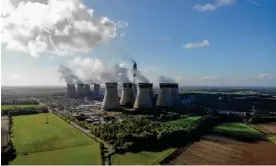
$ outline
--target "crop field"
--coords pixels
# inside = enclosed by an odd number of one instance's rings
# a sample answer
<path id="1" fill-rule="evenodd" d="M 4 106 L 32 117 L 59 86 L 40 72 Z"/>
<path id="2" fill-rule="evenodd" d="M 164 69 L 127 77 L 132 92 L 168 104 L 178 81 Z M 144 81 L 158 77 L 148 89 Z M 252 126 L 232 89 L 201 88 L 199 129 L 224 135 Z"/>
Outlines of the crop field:
<path id="1" fill-rule="evenodd" d="M 178 127 L 182 127 L 184 128 L 189 126 L 195 123 L 202 117 L 200 116 L 190 116 L 192 117 L 188 117 L 183 119 L 179 119 L 171 121 L 165 122 L 168 124 L 173 125 Z"/>
<path id="2" fill-rule="evenodd" d="M 256 130 L 245 124 L 241 123 L 226 123 L 219 125 L 214 128 L 213 127 L 213 131 L 217 132 L 218 133 L 225 134 L 233 136 L 240 136 L 244 137 L 257 139 L 260 140 L 265 140 L 266 138 L 266 136 L 262 133 Z"/>
<path id="3" fill-rule="evenodd" d="M 252 164 L 261 165 L 276 165 L 276 160 L 275 156 L 276 152 L 276 145 L 271 142 L 262 141 L 251 143 L 236 141 L 223 137 L 208 135 L 209 136 L 204 136 L 201 140 L 193 144 L 187 149 L 183 149 L 182 153 L 181 153 L 176 157 L 169 162 L 168 165 L 229 165 L 254 165 Z"/>
<path id="4" fill-rule="evenodd" d="M 164 158 L 170 154 L 175 150 L 175 148 L 171 148 L 160 152 L 152 152 L 144 151 L 137 153 L 132 153 L 118 154 L 112 155 L 111 160 L 112 165 L 156 165 Z"/>
<path id="5" fill-rule="evenodd" d="M 100 153 L 99 144 L 92 139 L 70 125 L 60 119 L 56 116 L 50 113 L 40 113 L 42 114 L 32 115 L 17 116 L 13 117 L 14 122 L 13 129 L 13 141 L 18 154 L 16 158 L 12 163 L 13 164 L 27 165 L 32 164 L 41 164 L 46 165 L 57 164 L 61 165 L 74 164 L 78 165 L 81 164 L 100 164 Z M 23 153 L 28 153 L 28 155 L 24 155 Z M 53 160 L 54 158 L 58 158 L 58 160 Z M 48 124 L 45 122 L 48 121 Z"/>
<path id="6" fill-rule="evenodd" d="M 275 123 L 271 122 L 273 123 L 259 124 L 255 125 L 256 127 L 260 129 L 269 134 L 275 135 L 276 137 L 276 123 L 274 122 Z"/>
<path id="7" fill-rule="evenodd" d="M 36 108 L 40 106 L 41 105 L 35 104 L 28 104 L 26 105 L 1 105 L 1 110 L 5 110 L 11 108 L 24 108 L 35 107 Z"/>

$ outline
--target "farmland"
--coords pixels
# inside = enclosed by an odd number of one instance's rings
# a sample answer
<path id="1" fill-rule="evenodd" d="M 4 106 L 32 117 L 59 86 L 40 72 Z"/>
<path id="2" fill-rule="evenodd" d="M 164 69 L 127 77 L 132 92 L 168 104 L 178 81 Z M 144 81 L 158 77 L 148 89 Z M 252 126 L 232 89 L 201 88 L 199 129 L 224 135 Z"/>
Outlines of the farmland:
<path id="1" fill-rule="evenodd" d="M 33 108 L 36 108 L 40 106 L 41 105 L 35 104 L 29 104 L 25 105 L 1 105 L 1 110 L 5 110 L 11 108 L 31 108 L 29 107 Z"/>
<path id="2" fill-rule="evenodd" d="M 169 154 L 173 152 L 175 149 L 176 148 L 171 148 L 166 150 L 158 152 L 152 152 L 144 151 L 137 153 L 133 153 L 117 154 L 113 155 L 111 159 L 111 163 L 114 165 L 149 165 L 158 164 L 160 161 L 161 160 Z"/>
<path id="3" fill-rule="evenodd" d="M 245 124 L 241 123 L 225 123 L 223 124 L 222 124 L 213 128 L 213 132 L 214 130 L 216 133 L 229 135 L 230 136 L 234 136 L 250 138 L 261 140 L 265 140 L 266 139 L 264 134 L 256 130 Z"/>
<path id="4" fill-rule="evenodd" d="M 270 142 L 262 141 L 255 143 L 250 143 L 232 140 L 222 137 L 213 136 L 209 135 L 210 136 L 204 136 L 200 141 L 193 144 L 187 149 L 183 149 L 181 153 L 167 164 L 188 165 L 201 165 L 199 164 L 208 165 L 240 165 L 244 164 L 248 165 L 253 164 L 263 164 L 261 165 L 270 164 L 276 164 L 276 159 L 274 155 L 276 154 L 276 145 Z"/>
<path id="5" fill-rule="evenodd" d="M 198 116 L 192 116 L 190 117 L 189 117 L 182 119 L 175 120 L 166 122 L 168 124 L 175 126 L 184 128 L 194 124 L 202 117 Z"/>
<path id="6" fill-rule="evenodd" d="M 80 164 L 100 164 L 100 155 L 99 144 L 79 131 L 60 119 L 54 115 L 49 113 L 43 113 L 41 114 L 34 115 L 16 116 L 13 118 L 14 122 L 13 129 L 13 141 L 18 154 L 16 158 L 12 163 L 13 164 L 27 165 L 32 164 L 58 164 L 62 165 L 73 164 L 79 165 Z M 21 153 L 28 153 L 28 155 L 24 155 Z M 53 159 L 58 157 L 58 161 Z M 49 122 L 46 125 L 46 119 Z"/>

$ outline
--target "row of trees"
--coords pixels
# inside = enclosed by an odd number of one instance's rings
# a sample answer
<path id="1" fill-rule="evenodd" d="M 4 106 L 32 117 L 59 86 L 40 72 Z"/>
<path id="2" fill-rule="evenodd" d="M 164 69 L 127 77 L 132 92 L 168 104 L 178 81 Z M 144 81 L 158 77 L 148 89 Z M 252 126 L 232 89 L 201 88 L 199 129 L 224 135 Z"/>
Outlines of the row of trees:
<path id="1" fill-rule="evenodd" d="M 28 115 L 41 113 L 45 113 L 49 112 L 47 107 L 36 107 L 38 108 L 32 107 L 13 107 L 15 108 L 11 108 L 4 110 L 2 110 L 1 113 L 3 115 L 9 115 L 13 116 L 22 115 Z"/>
<path id="2" fill-rule="evenodd" d="M 14 98 L 16 99 L 10 98 L 2 98 L 1 103 L 1 105 L 19 105 L 34 104 L 38 104 L 38 102 L 32 99 L 26 98 Z"/>
<path id="3" fill-rule="evenodd" d="M 13 161 L 11 160 L 15 159 L 16 155 L 16 150 L 12 142 L 11 137 L 13 122 L 13 120 L 11 116 L 9 116 L 9 135 L 10 135 L 8 143 L 6 146 L 2 146 L 1 149 L 1 165 L 8 165 L 10 161 Z"/>

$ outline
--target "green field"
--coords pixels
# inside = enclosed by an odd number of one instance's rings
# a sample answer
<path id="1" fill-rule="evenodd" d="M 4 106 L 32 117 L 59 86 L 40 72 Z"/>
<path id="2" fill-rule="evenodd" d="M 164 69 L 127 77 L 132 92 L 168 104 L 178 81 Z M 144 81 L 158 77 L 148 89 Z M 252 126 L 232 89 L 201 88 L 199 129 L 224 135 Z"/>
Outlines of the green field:
<path id="1" fill-rule="evenodd" d="M 13 141 L 18 154 L 16 158 L 12 163 L 13 164 L 27 165 L 32 164 L 54 165 L 83 164 L 89 165 L 90 164 L 100 164 L 100 153 L 99 144 L 92 139 L 54 115 L 50 113 L 40 113 L 42 114 L 32 115 L 17 116 L 13 117 L 14 121 L 13 132 Z M 29 153 L 28 155 L 23 155 L 22 152 Z M 45 123 L 48 118 L 48 124 Z M 59 160 L 54 160 L 56 158 Z"/>
<path id="2" fill-rule="evenodd" d="M 152 152 L 144 151 L 137 153 L 132 153 L 118 154 L 112 155 L 111 160 L 111 164 L 114 165 L 155 165 L 159 164 L 160 161 L 170 154 L 175 150 L 175 148 L 171 148 L 160 152 Z"/>
<path id="3" fill-rule="evenodd" d="M 41 106 L 37 104 L 28 104 L 26 105 L 1 105 L 1 110 L 5 110 L 11 108 L 23 108 L 36 107 L 34 108 Z"/>
<path id="4" fill-rule="evenodd" d="M 235 136 L 241 136 L 251 138 L 262 139 L 260 140 L 266 139 L 266 136 L 262 133 L 258 131 L 243 123 L 225 123 L 223 124 L 222 124 L 213 128 L 213 131 L 218 132 L 223 134 L 224 133 Z"/>
<path id="5" fill-rule="evenodd" d="M 171 121 L 166 122 L 167 124 L 172 125 L 179 127 L 183 127 L 184 128 L 189 126 L 195 123 L 202 117 L 200 116 L 190 116 L 192 117 L 188 117 L 183 119 L 179 119 Z"/>

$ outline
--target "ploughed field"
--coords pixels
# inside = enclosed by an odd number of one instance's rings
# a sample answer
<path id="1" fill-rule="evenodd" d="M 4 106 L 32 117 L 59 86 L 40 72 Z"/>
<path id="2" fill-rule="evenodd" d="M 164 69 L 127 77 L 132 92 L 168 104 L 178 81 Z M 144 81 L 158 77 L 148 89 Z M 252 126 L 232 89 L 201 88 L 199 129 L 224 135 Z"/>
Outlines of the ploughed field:
<path id="1" fill-rule="evenodd" d="M 270 122 L 272 123 L 260 124 L 253 125 L 255 126 L 261 130 L 269 134 L 271 134 L 275 136 L 276 136 L 276 122 Z"/>
<path id="2" fill-rule="evenodd" d="M 71 164 L 78 165 L 96 165 L 101 164 L 100 159 L 100 149 L 99 144 L 92 139 L 70 125 L 65 122 L 55 115 L 50 113 L 43 113 L 34 115 L 13 116 L 13 142 L 17 152 L 17 156 L 15 160 L 13 160 L 11 164 L 27 165 L 31 164 L 38 165 L 67 165 Z"/>
<path id="3" fill-rule="evenodd" d="M 253 164 L 272 165 L 276 165 L 276 156 L 275 158 L 276 150 L 276 145 L 271 142 L 266 141 L 252 142 L 243 142 L 229 139 L 225 137 L 208 135 L 203 137 L 200 141 L 194 143 L 187 149 L 179 149 L 179 155 L 170 161 L 168 164 L 177 165 L 209 165 L 213 164 L 218 165 L 222 164 L 223 165 L 240 165 L 244 164 L 249 165 Z"/>
<path id="4" fill-rule="evenodd" d="M 9 129 L 8 116 L 1 116 L 1 146 L 3 146 L 7 145 L 9 137 L 9 132 L 8 134 Z"/>

